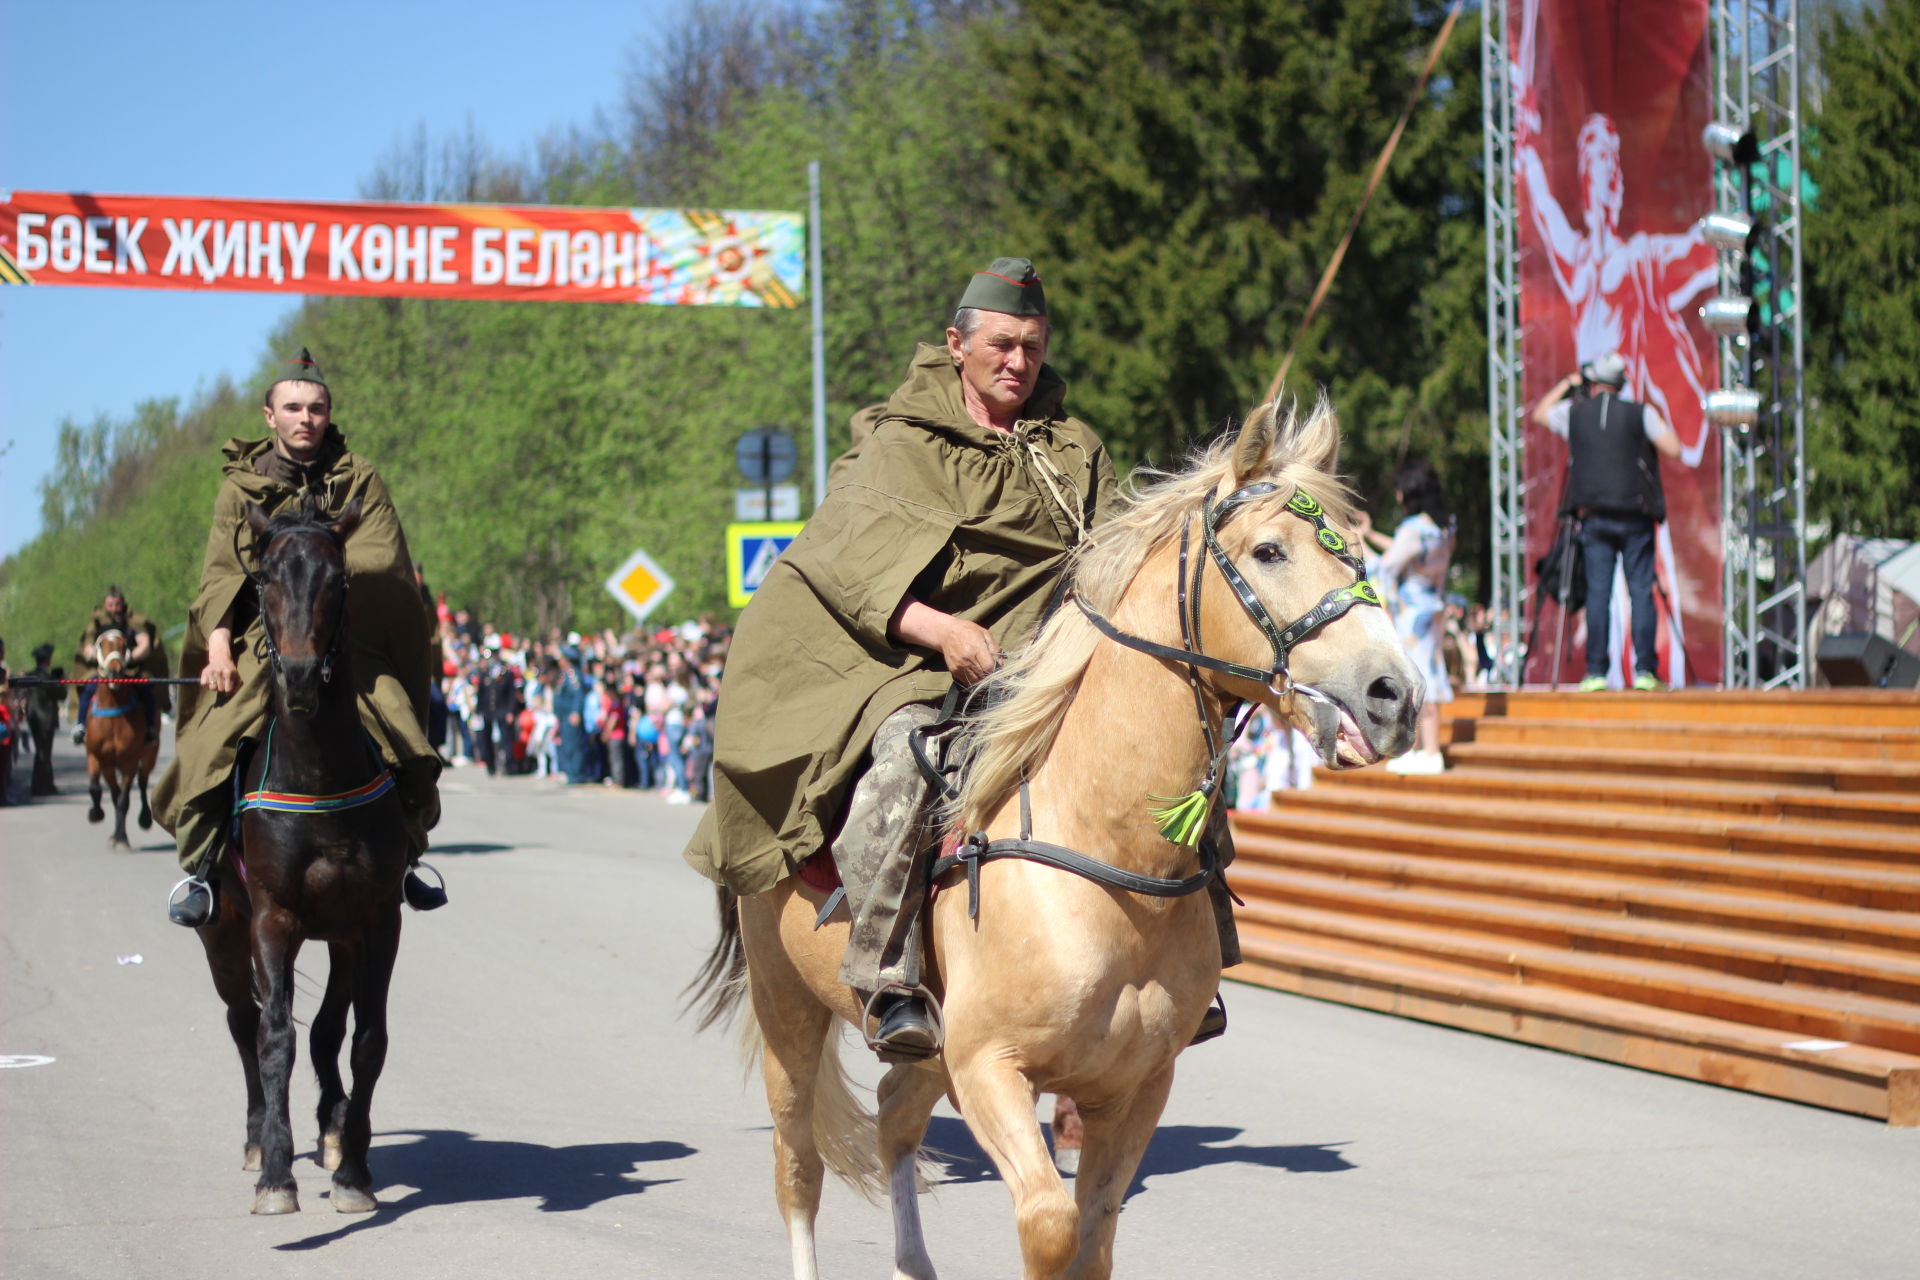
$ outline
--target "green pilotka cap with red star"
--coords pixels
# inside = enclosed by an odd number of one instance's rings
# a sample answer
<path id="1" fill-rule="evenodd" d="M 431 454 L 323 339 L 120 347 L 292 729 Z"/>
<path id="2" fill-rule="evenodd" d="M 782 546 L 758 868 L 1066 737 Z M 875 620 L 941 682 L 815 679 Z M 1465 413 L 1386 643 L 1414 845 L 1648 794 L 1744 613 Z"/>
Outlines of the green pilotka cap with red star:
<path id="1" fill-rule="evenodd" d="M 275 368 L 273 382 L 290 381 L 303 381 L 323 386 L 327 385 L 321 368 L 311 355 L 308 349 L 303 346 L 295 358 L 279 362 Z"/>
<path id="2" fill-rule="evenodd" d="M 985 270 L 974 274 L 956 309 L 972 308 L 1020 316 L 1047 316 L 1043 286 L 1030 260 L 1023 258 L 997 257 Z"/>

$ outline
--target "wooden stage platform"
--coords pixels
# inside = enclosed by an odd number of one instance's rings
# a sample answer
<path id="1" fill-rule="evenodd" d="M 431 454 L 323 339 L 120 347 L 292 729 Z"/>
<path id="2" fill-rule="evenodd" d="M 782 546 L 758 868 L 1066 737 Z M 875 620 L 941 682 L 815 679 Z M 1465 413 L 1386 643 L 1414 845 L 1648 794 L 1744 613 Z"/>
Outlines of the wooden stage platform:
<path id="1" fill-rule="evenodd" d="M 1906 692 L 1584 694 L 1530 692 L 1465 695 L 1446 709 L 1447 773 L 1425 777 L 1317 771 L 1312 789 L 1279 793 L 1276 810 L 1234 814 L 1244 962 L 1229 975 L 1253 983 L 1792 1100 L 1920 1127 L 1920 694 Z"/>

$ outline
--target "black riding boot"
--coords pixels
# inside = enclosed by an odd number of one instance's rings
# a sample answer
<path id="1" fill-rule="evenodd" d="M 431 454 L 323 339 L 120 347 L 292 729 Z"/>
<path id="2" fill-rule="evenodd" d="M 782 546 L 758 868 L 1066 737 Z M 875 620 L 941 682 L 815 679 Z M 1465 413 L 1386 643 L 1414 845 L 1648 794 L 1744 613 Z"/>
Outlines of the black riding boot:
<path id="1" fill-rule="evenodd" d="M 408 906 L 417 911 L 432 911 L 447 904 L 448 899 L 443 880 L 437 870 L 428 865 L 417 862 L 408 868 L 403 884 L 403 897 Z M 419 875 L 419 869 L 423 866 L 433 874 L 437 883 L 429 883 Z"/>
<path id="2" fill-rule="evenodd" d="M 217 889 L 213 881 L 195 875 L 181 881 L 175 887 L 168 904 L 168 917 L 172 922 L 185 927 L 198 928 L 211 922 L 217 911 Z"/>

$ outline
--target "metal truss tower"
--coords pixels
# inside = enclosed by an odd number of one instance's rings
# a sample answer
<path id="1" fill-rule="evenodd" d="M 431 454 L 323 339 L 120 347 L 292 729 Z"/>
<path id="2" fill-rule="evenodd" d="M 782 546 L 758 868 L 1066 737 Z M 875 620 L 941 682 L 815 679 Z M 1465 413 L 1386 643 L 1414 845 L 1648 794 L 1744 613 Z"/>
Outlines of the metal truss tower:
<path id="1" fill-rule="evenodd" d="M 1744 252 L 1721 253 L 1721 297 L 1744 295 L 1754 303 L 1754 322 L 1719 342 L 1722 387 L 1757 393 L 1757 411 L 1749 421 L 1722 420 L 1725 644 L 1725 683 L 1733 688 L 1804 688 L 1810 675 L 1807 651 L 1802 249 L 1803 228 L 1798 0 L 1715 0 L 1714 67 L 1716 119 L 1746 136 L 1739 160 L 1722 157 L 1716 167 L 1716 206 L 1720 213 L 1753 223 Z"/>
<path id="2" fill-rule="evenodd" d="M 1487 289 L 1491 571 L 1490 577 L 1491 647 L 1496 661 L 1488 679 L 1497 687 L 1517 687 L 1522 680 L 1520 638 L 1530 593 L 1524 568 L 1526 521 L 1523 481 L 1523 435 L 1514 184 L 1514 110 L 1509 39 L 1511 4 L 1506 0 L 1493 0 L 1482 6 L 1483 145 L 1487 247 Z"/>

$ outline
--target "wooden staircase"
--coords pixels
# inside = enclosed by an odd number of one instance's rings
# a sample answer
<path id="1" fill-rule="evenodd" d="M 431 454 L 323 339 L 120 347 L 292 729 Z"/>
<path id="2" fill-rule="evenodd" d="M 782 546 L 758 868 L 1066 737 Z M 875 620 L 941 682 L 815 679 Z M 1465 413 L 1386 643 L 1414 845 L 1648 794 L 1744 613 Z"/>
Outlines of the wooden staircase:
<path id="1" fill-rule="evenodd" d="M 1274 811 L 1234 813 L 1243 962 L 1230 975 L 1257 984 L 1920 1127 L 1920 693 L 1814 691 L 1799 693 L 1489 693 L 1459 698 L 1443 721 L 1449 772 L 1433 776 L 1317 770 L 1312 789 L 1278 793 Z"/>

